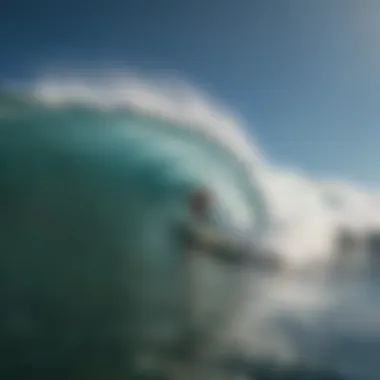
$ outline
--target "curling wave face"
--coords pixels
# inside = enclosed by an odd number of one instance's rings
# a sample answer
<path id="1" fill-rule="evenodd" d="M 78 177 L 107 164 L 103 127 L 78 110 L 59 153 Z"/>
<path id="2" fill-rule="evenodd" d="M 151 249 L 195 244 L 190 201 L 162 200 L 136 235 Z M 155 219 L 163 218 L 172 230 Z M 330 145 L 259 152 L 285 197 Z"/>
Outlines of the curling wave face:
<path id="1" fill-rule="evenodd" d="M 157 78 L 147 78 L 136 75 L 110 71 L 106 73 L 92 73 L 90 77 L 81 72 L 77 75 L 61 76 L 55 75 L 35 81 L 26 87 L 36 100 L 53 107 L 60 107 L 65 104 L 88 106 L 93 109 L 102 110 L 128 110 L 153 118 L 149 128 L 168 132 L 172 141 L 186 141 L 190 137 L 194 145 L 201 145 L 200 149 L 210 150 L 209 156 L 229 162 L 228 172 L 233 173 L 239 182 L 239 188 L 245 192 L 249 204 L 243 206 L 241 200 L 230 206 L 234 214 L 241 213 L 241 230 L 248 229 L 248 235 L 256 232 L 261 238 L 265 233 L 265 243 L 278 252 L 292 265 L 302 265 L 313 262 L 329 262 L 337 235 L 342 228 L 347 228 L 355 234 L 362 234 L 380 227 L 380 198 L 378 194 L 336 179 L 317 179 L 292 169 L 273 164 L 257 145 L 251 135 L 246 134 L 244 123 L 225 109 L 211 101 L 209 97 L 181 81 Z M 229 182 L 224 176 L 218 183 L 218 188 L 222 181 L 227 193 Z M 242 210 L 251 208 L 253 203 L 255 209 L 254 213 Z M 246 219 L 253 219 L 253 213 L 257 225 L 253 225 Z M 225 205 L 233 203 L 232 196 Z"/>
<path id="2" fill-rule="evenodd" d="M 201 304 L 188 294 L 185 262 L 189 249 L 176 233 L 176 226 L 205 223 L 221 233 L 237 233 L 263 222 L 260 195 L 246 179 L 244 169 L 222 146 L 195 130 L 180 127 L 177 122 L 155 116 L 134 107 L 103 107 L 86 102 L 70 101 L 52 105 L 32 93 L 3 93 L 0 98 L 0 127 L 1 183 L 3 213 L 1 262 L 4 275 L 4 312 L 3 337 L 1 351 L 5 354 L 10 341 L 19 351 L 19 358 L 8 352 L 10 359 L 4 373 L 18 373 L 30 363 L 38 369 L 65 365 L 76 373 L 83 373 L 95 363 L 97 354 L 103 359 L 105 351 L 114 349 L 113 366 L 118 366 L 117 357 L 131 350 L 137 355 L 138 347 L 173 344 L 188 330 L 201 330 L 208 309 L 226 303 L 226 278 L 219 269 L 196 282 L 208 282 L 197 294 L 212 291 Z M 199 215 L 191 208 L 191 195 L 205 188 L 211 195 L 211 203 L 206 215 Z M 89 364 L 83 359 L 74 370 L 72 354 L 87 352 Z M 19 312 L 26 328 L 13 327 L 15 313 Z M 21 306 L 12 304 L 17 297 L 22 297 Z M 41 351 L 35 359 L 35 346 Z M 56 331 L 53 338 L 51 328 Z"/>

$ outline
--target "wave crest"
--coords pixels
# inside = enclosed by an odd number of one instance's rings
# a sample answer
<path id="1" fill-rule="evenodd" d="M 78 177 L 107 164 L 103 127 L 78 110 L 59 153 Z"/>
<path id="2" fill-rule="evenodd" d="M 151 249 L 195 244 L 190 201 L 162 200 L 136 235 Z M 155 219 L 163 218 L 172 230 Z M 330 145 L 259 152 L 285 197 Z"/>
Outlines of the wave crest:
<path id="1" fill-rule="evenodd" d="M 281 253 L 293 263 L 301 263 L 313 260 L 325 260 L 329 258 L 337 231 L 344 225 L 359 233 L 380 228 L 380 197 L 341 181 L 316 180 L 290 169 L 278 167 L 270 163 L 253 139 L 247 132 L 247 126 L 223 107 L 216 105 L 208 96 L 185 83 L 174 79 L 151 78 L 147 80 L 140 75 L 115 73 L 86 76 L 80 75 L 59 76 L 54 75 L 33 81 L 21 89 L 32 95 L 34 100 L 48 106 L 57 107 L 82 104 L 106 112 L 115 109 L 128 109 L 168 121 L 178 129 L 197 134 L 213 145 L 219 147 L 225 155 L 232 159 L 243 172 L 241 185 L 246 182 L 251 191 L 260 194 L 261 219 L 267 219 L 265 223 L 266 227 L 265 242 L 273 249 Z M 12 90 L 20 90 L 20 86 L 10 86 Z"/>

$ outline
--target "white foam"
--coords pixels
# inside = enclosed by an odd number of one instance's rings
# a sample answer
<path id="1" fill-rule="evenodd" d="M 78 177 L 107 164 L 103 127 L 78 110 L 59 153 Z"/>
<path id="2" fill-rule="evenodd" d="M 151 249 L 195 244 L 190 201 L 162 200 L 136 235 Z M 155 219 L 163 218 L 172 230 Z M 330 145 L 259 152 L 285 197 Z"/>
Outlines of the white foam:
<path id="1" fill-rule="evenodd" d="M 219 143 L 246 168 L 248 177 L 255 186 L 258 184 L 264 198 L 273 228 L 267 236 L 267 243 L 274 249 L 282 253 L 294 263 L 301 263 L 312 260 L 327 260 L 337 229 L 343 225 L 347 225 L 354 231 L 362 231 L 380 227 L 380 197 L 341 181 L 321 180 L 314 180 L 293 170 L 273 166 L 245 131 L 244 124 L 224 108 L 216 105 L 203 93 L 176 79 L 151 78 L 147 80 L 133 73 L 125 74 L 113 72 L 106 75 L 92 72 L 91 76 L 81 75 L 62 76 L 54 75 L 37 80 L 33 84 L 34 95 L 41 100 L 57 106 L 70 102 L 82 102 L 106 108 L 121 107 L 131 107 L 179 122 L 179 126 L 192 128 Z M 336 205 L 330 203 L 331 198 Z"/>

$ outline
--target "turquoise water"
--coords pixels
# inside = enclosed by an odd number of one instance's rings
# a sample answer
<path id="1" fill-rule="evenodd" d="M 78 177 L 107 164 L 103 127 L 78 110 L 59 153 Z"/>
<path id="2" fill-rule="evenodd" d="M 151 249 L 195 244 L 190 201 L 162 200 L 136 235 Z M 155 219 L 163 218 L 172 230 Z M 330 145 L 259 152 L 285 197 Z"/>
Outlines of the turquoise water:
<path id="1" fill-rule="evenodd" d="M 5 372 L 17 366 L 19 371 L 29 366 L 39 368 L 72 363 L 71 354 L 88 352 L 88 362 L 93 361 L 106 350 L 117 350 L 112 364 L 122 352 L 135 349 L 140 342 L 170 341 L 178 336 L 188 324 L 188 309 L 183 268 L 187 248 L 175 233 L 175 226 L 185 222 L 205 222 L 222 232 L 251 228 L 260 213 L 260 198 L 248 185 L 243 171 L 236 162 L 215 143 L 188 129 L 178 127 L 164 118 L 155 117 L 127 108 L 106 109 L 77 103 L 54 107 L 27 96 L 3 93 L 0 97 L 0 188 L 2 193 L 1 267 L 5 279 L 2 287 L 3 321 L 0 334 L 1 350 L 8 359 L 4 363 Z M 189 208 L 189 195 L 199 189 L 208 189 L 212 196 L 212 203 L 206 217 L 197 218 Z M 16 351 L 6 349 L 10 344 Z"/>

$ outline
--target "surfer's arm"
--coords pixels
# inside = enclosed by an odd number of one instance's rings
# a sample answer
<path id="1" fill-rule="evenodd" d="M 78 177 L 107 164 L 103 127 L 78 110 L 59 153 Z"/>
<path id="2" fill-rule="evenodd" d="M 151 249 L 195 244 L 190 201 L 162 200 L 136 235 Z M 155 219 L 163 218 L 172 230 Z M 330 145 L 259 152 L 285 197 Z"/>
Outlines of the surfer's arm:
<path id="1" fill-rule="evenodd" d="M 204 226 L 184 225 L 181 228 L 181 233 L 188 248 L 195 252 L 209 256 L 224 264 L 228 265 L 243 266 L 275 268 L 279 266 L 280 262 L 277 256 L 266 254 L 261 252 L 253 246 L 247 247 L 240 242 L 222 236 L 211 229 Z"/>

